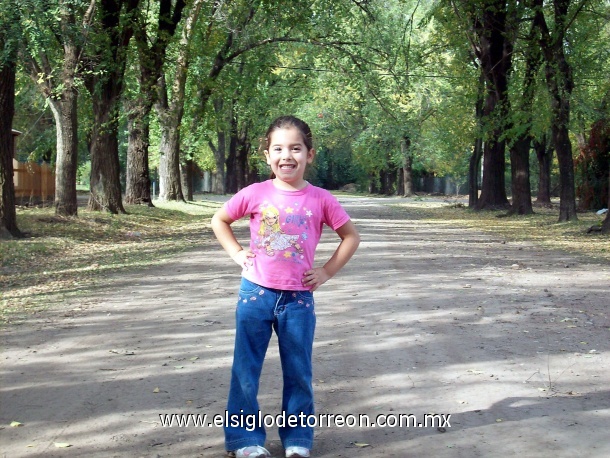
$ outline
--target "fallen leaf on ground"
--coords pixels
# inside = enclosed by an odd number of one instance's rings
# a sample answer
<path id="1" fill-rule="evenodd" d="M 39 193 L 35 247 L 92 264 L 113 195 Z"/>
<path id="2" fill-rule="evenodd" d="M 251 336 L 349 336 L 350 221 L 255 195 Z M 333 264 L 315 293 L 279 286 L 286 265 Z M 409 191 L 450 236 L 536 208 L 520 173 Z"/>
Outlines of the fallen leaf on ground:
<path id="1" fill-rule="evenodd" d="M 467 372 L 472 373 L 474 375 L 478 375 L 483 374 L 483 371 L 475 370 L 469 369 L 471 370 L 467 370 Z"/>
<path id="2" fill-rule="evenodd" d="M 18 427 L 23 426 L 23 424 L 17 421 L 12 421 L 10 424 L 11 427 Z"/>
<path id="3" fill-rule="evenodd" d="M 135 352 L 133 351 L 118 349 L 112 349 L 108 351 L 115 354 L 126 355 L 135 355 Z"/>

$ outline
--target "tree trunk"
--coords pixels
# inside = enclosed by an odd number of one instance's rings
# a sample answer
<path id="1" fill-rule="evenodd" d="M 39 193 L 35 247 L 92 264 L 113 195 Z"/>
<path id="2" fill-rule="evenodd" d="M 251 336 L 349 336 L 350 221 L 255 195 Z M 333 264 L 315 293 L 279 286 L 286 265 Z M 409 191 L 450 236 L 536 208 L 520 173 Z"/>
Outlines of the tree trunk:
<path id="1" fill-rule="evenodd" d="M 64 89 L 59 99 L 48 98 L 50 108 L 55 120 L 56 132 L 56 142 L 57 150 L 55 170 L 55 199 L 54 203 L 56 216 L 76 216 L 78 210 L 76 186 L 78 155 L 78 141 L 77 134 L 78 130 L 77 117 L 77 94 L 73 85 L 64 85 Z"/>
<path id="2" fill-rule="evenodd" d="M 368 193 L 371 194 L 376 194 L 378 191 L 378 175 L 373 172 L 369 174 L 368 189 Z"/>
<path id="3" fill-rule="evenodd" d="M 469 208 L 475 208 L 479 199 L 479 180 L 481 160 L 484 146 L 482 129 L 484 112 L 483 112 L 485 101 L 485 75 L 482 67 L 480 67 L 479 84 L 478 83 L 477 100 L 475 106 L 475 114 L 477 126 L 478 127 L 472 153 L 469 162 Z"/>
<path id="4" fill-rule="evenodd" d="M 527 215 L 533 213 L 531 194 L 529 158 L 529 154 L 531 143 L 529 134 L 517 140 L 512 147 L 510 151 L 511 162 L 512 192 L 512 203 L 509 214 Z"/>
<path id="5" fill-rule="evenodd" d="M 237 152 L 238 142 L 237 121 L 233 114 L 233 110 L 230 110 L 229 123 L 230 127 L 229 132 L 229 143 L 228 154 L 226 160 L 225 192 L 233 194 L 237 192 Z"/>
<path id="6" fill-rule="evenodd" d="M 0 63 L 0 194 L 0 239 L 3 231 L 7 231 L 12 237 L 22 237 L 23 235 L 18 228 L 17 223 L 15 204 L 15 194 L 13 176 L 14 139 L 12 133 L 12 124 L 14 113 L 15 83 L 15 65 L 12 59 Z M 0 31 L 0 49 L 8 48 L 8 38 Z M 11 56 L 16 58 L 16 48 Z"/>
<path id="7" fill-rule="evenodd" d="M 507 29 L 507 3 L 494 0 L 486 3 L 487 7 L 482 11 L 480 19 L 475 20 L 475 27 L 480 46 L 475 48 L 475 52 L 479 58 L 484 72 L 487 92 L 483 111 L 484 121 L 489 127 L 483 150 L 483 177 L 480 197 L 475 208 L 478 210 L 507 208 L 509 204 L 506 194 L 505 185 L 505 141 L 501 139 L 504 131 L 509 110 L 508 87 L 508 78 L 512 64 L 511 60 L 513 45 Z"/>
<path id="8" fill-rule="evenodd" d="M 536 78 L 540 65 L 540 50 L 535 40 L 537 27 L 532 23 L 528 40 L 525 47 L 525 70 L 521 100 L 514 104 L 519 107 L 517 113 L 522 114 L 513 123 L 518 124 L 520 133 L 510 149 L 512 202 L 509 214 L 527 215 L 533 213 L 531 193 L 529 156 L 532 142 L 531 129 L 533 117 L 532 108 L 536 90 Z"/>
<path id="9" fill-rule="evenodd" d="M 191 159 L 187 159 L 181 169 L 182 190 L 186 189 L 187 193 L 186 200 L 190 202 L 194 201 L 193 183 L 194 173 L 194 161 Z"/>
<path id="10" fill-rule="evenodd" d="M 93 96 L 93 106 L 94 120 L 90 155 L 91 159 L 90 196 L 88 204 L 89 210 L 98 211 L 108 211 L 113 214 L 126 213 L 122 203 L 122 197 L 120 179 L 120 169 L 118 149 L 118 121 L 117 102 L 112 90 L 108 88 Z"/>
<path id="11" fill-rule="evenodd" d="M 557 117 L 556 122 L 561 124 L 559 125 L 553 123 L 552 129 L 554 142 L 558 158 L 560 175 L 560 211 L 559 222 L 577 220 L 575 189 L 574 166 L 572 155 L 572 147 L 569 137 L 568 124 L 564 124 L 560 119 L 565 119 L 565 114 L 569 119 L 569 106 L 564 114 Z M 569 100 L 563 101 L 569 105 Z"/>
<path id="12" fill-rule="evenodd" d="M 474 147 L 469 162 L 469 208 L 475 208 L 478 202 L 479 196 L 478 192 L 479 190 L 479 180 L 481 159 L 483 154 L 483 139 L 479 136 L 475 141 Z"/>
<path id="13" fill-rule="evenodd" d="M 609 173 L 608 180 L 608 197 L 607 208 L 609 209 L 606 214 L 606 218 L 604 220 L 602 224 L 602 233 L 609 234 L 610 234 L 610 175 Z M 610 168 L 610 160 L 609 162 L 609 170 Z"/>
<path id="14" fill-rule="evenodd" d="M 177 119 L 170 112 L 166 112 L 168 119 L 161 123 L 161 135 L 160 148 L 161 154 L 160 159 L 159 174 L 160 190 L 159 199 L 166 201 L 185 201 L 181 186 L 179 153 L 180 137 Z"/>
<path id="15" fill-rule="evenodd" d="M 55 214 L 62 216 L 76 216 L 78 210 L 76 186 L 78 159 L 78 113 L 77 109 L 78 91 L 75 85 L 75 71 L 78 64 L 78 56 L 79 50 L 69 39 L 64 45 L 64 59 L 61 77 L 62 87 L 61 94 L 58 100 L 53 96 L 49 96 L 47 99 L 55 120 L 57 144 L 57 150 L 55 172 Z"/>
<path id="16" fill-rule="evenodd" d="M 536 202 L 539 205 L 547 207 L 551 207 L 551 168 L 553 152 L 552 142 L 549 141 L 547 136 L 545 135 L 541 141 L 534 140 L 534 150 L 535 150 L 539 166 L 539 184 Z"/>
<path id="17" fill-rule="evenodd" d="M 403 196 L 406 197 L 410 197 L 414 195 L 413 177 L 412 168 L 412 156 L 408 156 L 405 160 L 405 162 L 402 168 L 402 172 Z"/>
<path id="18" fill-rule="evenodd" d="M 237 190 L 241 190 L 249 184 L 249 172 L 248 155 L 251 147 L 248 141 L 248 128 L 246 125 L 238 137 L 236 164 Z"/>
<path id="19" fill-rule="evenodd" d="M 401 144 L 402 155 L 403 159 L 402 172 L 402 195 L 405 197 L 410 197 L 414 194 L 413 185 L 413 175 L 412 170 L 413 158 L 410 147 L 411 143 L 409 137 L 405 135 L 402 139 Z"/>
<path id="20" fill-rule="evenodd" d="M 139 0 L 100 1 L 97 6 L 99 17 L 99 42 L 89 59 L 97 63 L 96 71 L 87 77 L 86 84 L 92 99 L 94 123 L 92 130 L 91 155 L 91 176 L 90 187 L 91 193 L 88 206 L 90 210 L 105 210 L 114 214 L 125 213 L 122 202 L 118 141 L 119 102 L 122 94 L 127 57 L 127 51 L 136 23 L 135 13 L 138 7 Z"/>
<path id="21" fill-rule="evenodd" d="M 149 141 L 151 104 L 147 106 L 141 105 L 128 110 L 128 129 L 129 135 L 127 155 L 126 174 L 126 182 L 125 203 L 130 204 L 143 204 L 153 208 L 151 193 L 151 184 L 149 166 Z"/>
<path id="22" fill-rule="evenodd" d="M 226 174 L 225 170 L 226 162 L 226 136 L 226 130 L 222 121 L 226 116 L 224 112 L 224 102 L 220 97 L 213 100 L 213 105 L 217 121 L 216 130 L 217 143 L 215 148 L 212 148 L 214 154 L 215 164 L 215 170 L 213 173 L 213 193 L 222 195 L 226 193 Z"/>
<path id="23" fill-rule="evenodd" d="M 380 182 L 381 186 L 380 193 L 386 195 L 393 195 L 396 191 L 396 187 L 397 175 L 398 171 L 397 167 L 388 164 L 385 168 L 380 171 Z"/>
<path id="24" fill-rule="evenodd" d="M 500 137 L 496 137 L 485 142 L 483 156 L 483 176 L 481 190 L 481 195 L 475 208 L 478 210 L 488 209 L 486 210 L 503 209 L 508 208 L 509 204 L 505 189 L 505 160 L 504 156 L 505 150 L 505 142 L 502 140 L 496 140 Z"/>
<path id="25" fill-rule="evenodd" d="M 216 168 L 213 174 L 213 182 L 212 193 L 221 195 L 225 194 L 225 165 L 226 137 L 225 132 L 217 131 L 217 144 L 213 151 L 215 158 Z"/>

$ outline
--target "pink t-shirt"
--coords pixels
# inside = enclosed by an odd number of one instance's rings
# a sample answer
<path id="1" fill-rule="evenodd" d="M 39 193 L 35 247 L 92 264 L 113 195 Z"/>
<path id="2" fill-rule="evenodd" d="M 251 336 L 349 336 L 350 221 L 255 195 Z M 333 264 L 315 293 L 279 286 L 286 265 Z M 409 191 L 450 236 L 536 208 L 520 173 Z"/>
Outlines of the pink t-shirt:
<path id="1" fill-rule="evenodd" d="M 287 191 L 276 188 L 272 180 L 250 185 L 233 196 L 225 205 L 225 210 L 234 221 L 250 214 L 250 250 L 257 255 L 253 259 L 253 265 L 242 271 L 243 277 L 262 286 L 275 289 L 304 291 L 310 289 L 302 284 L 303 273 L 313 267 L 315 250 L 320 238 L 324 223 L 335 230 L 349 221 L 349 216 L 332 194 L 325 190 L 310 184 L 300 191 Z"/>

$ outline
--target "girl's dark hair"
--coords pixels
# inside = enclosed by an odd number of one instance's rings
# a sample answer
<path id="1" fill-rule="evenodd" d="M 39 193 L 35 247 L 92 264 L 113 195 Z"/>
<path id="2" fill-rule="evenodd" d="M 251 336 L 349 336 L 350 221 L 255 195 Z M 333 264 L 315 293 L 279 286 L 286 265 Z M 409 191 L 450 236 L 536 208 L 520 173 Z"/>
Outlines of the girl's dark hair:
<path id="1" fill-rule="evenodd" d="M 303 142 L 309 151 L 313 148 L 313 139 L 311 130 L 306 122 L 294 116 L 281 116 L 274 120 L 269 127 L 266 133 L 262 146 L 264 146 L 264 150 L 268 150 L 270 145 L 270 139 L 271 135 L 274 131 L 279 129 L 294 128 L 298 129 L 303 138 Z"/>

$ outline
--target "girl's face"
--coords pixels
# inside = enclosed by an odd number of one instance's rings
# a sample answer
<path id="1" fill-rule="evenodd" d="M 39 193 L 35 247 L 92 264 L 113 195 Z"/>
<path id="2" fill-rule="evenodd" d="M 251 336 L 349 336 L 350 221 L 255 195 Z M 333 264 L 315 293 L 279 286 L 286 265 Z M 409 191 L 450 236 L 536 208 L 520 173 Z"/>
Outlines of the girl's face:
<path id="1" fill-rule="evenodd" d="M 316 152 L 312 149 L 308 150 L 304 142 L 301 132 L 296 128 L 284 128 L 273 131 L 269 140 L 269 149 L 265 151 L 265 156 L 267 161 L 276 177 L 282 184 L 286 184 L 288 188 L 295 189 L 302 189 L 306 184 L 304 176 L 306 165 L 312 163 Z"/>

